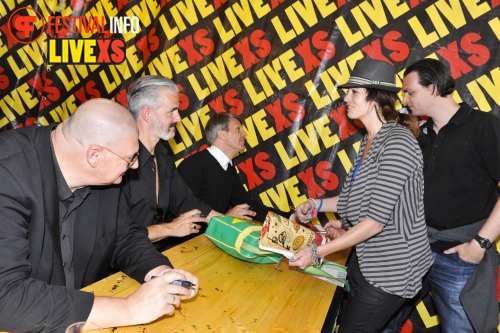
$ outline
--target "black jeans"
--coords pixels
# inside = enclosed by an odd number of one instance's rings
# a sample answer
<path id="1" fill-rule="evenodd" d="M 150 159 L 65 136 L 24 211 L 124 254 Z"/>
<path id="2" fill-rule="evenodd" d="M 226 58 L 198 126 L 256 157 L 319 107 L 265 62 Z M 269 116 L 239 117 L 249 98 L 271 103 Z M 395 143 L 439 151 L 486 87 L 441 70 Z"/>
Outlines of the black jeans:
<path id="1" fill-rule="evenodd" d="M 351 290 L 347 295 L 347 300 L 345 308 L 341 315 L 338 333 L 367 333 L 376 332 L 381 329 L 390 318 L 405 302 L 404 298 L 388 293 L 374 286 L 367 282 L 360 271 L 357 257 L 354 253 L 348 266 L 348 276 Z"/>
<path id="2" fill-rule="evenodd" d="M 403 305 L 391 318 L 386 324 L 384 328 L 380 333 L 400 333 L 402 327 L 405 322 L 409 317 L 411 313 L 416 306 L 430 291 L 430 286 L 425 275 L 422 281 L 423 286 L 416 296 L 410 299 L 407 299 Z"/>

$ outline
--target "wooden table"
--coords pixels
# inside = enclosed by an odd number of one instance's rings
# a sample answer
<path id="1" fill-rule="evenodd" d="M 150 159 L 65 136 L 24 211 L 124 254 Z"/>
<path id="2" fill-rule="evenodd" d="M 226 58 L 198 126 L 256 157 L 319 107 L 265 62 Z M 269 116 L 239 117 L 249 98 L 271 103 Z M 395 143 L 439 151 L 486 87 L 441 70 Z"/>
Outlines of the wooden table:
<path id="1" fill-rule="evenodd" d="M 169 258 L 174 266 L 191 272 L 200 279 L 199 293 L 192 299 L 183 301 L 173 316 L 165 316 L 149 324 L 109 329 L 105 332 L 152 333 L 179 332 L 264 332 L 320 332 L 337 286 L 289 268 L 287 259 L 280 264 L 281 272 L 276 269 L 273 264 L 266 265 L 249 263 L 230 256 L 218 248 L 204 235 L 201 235 L 164 252 Z M 92 284 L 82 290 L 94 292 L 97 296 L 109 296 L 124 297 L 129 295 L 138 288 L 139 283 L 121 272 Z M 350 251 L 344 251 L 327 258 L 343 265 Z"/>

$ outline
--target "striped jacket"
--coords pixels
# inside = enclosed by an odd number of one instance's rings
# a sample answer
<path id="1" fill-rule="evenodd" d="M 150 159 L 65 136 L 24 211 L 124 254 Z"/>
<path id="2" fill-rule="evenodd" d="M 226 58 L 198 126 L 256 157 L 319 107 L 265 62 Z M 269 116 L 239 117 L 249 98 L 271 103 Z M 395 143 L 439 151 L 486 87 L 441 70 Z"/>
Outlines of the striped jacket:
<path id="1" fill-rule="evenodd" d="M 421 288 L 421 280 L 432 264 L 432 258 L 427 236 L 423 200 L 424 191 L 422 154 L 417 142 L 410 131 L 394 121 L 388 121 L 377 133 L 353 181 L 352 177 L 354 166 L 350 171 L 343 186 L 338 203 L 338 212 L 342 218 L 343 225 L 349 229 L 366 217 L 384 226 L 382 232 L 357 245 L 356 252 L 362 274 L 369 283 L 389 293 L 408 298 L 413 297 Z M 361 157 L 368 137 L 364 137 L 355 165 Z"/>

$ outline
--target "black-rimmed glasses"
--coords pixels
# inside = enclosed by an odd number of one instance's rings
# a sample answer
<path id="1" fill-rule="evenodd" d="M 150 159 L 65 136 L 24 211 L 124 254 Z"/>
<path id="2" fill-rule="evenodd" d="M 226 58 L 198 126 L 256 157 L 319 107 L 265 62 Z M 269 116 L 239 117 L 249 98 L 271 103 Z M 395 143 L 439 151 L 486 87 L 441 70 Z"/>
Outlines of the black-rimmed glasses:
<path id="1" fill-rule="evenodd" d="M 139 156 L 139 152 L 137 152 L 129 159 L 117 154 L 111 150 L 107 148 L 103 147 L 102 148 L 104 149 L 109 152 L 110 152 L 115 155 L 122 159 L 128 163 L 128 167 L 131 167 L 135 162 L 138 158 Z"/>

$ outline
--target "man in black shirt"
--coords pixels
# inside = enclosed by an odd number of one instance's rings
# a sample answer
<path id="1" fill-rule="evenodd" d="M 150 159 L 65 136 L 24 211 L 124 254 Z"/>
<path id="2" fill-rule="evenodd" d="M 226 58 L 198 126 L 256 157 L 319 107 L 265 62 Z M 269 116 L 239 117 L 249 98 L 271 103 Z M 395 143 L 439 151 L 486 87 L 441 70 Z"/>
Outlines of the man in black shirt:
<path id="1" fill-rule="evenodd" d="M 423 59 L 409 66 L 405 71 L 403 82 L 404 100 L 413 115 L 430 117 L 421 128 L 419 143 L 423 153 L 425 189 L 424 200 L 425 214 L 431 248 L 433 252 L 434 263 L 427 277 L 440 320 L 443 332 L 495 332 L 498 324 L 498 306 L 495 292 L 498 266 L 494 241 L 500 236 L 500 202 L 498 198 L 498 188 L 500 180 L 500 119 L 491 114 L 475 110 L 465 103 L 457 104 L 451 96 L 455 83 L 449 72 L 439 60 Z M 392 331 L 400 331 L 396 326 Z"/>
<path id="2" fill-rule="evenodd" d="M 178 88 L 172 80 L 161 76 L 149 75 L 138 78 L 130 87 L 128 93 L 128 109 L 135 119 L 139 130 L 139 168 L 130 170 L 125 174 L 122 186 L 131 210 L 131 215 L 133 219 L 149 237 L 152 242 L 157 242 L 168 237 L 180 237 L 199 232 L 200 227 L 199 223 L 205 224 L 213 215 L 222 215 L 215 211 L 207 204 L 197 199 L 178 174 L 172 158 L 167 155 L 167 150 L 160 141 L 172 138 L 175 134 L 175 124 L 180 121 Z M 163 249 L 173 244 L 175 240 L 166 239 L 165 242 L 158 243 L 159 249 Z M 164 222 L 167 212 L 176 217 L 172 222 Z M 207 217 L 196 216 L 202 214 Z"/>
<path id="3" fill-rule="evenodd" d="M 172 314 L 182 298 L 192 298 L 198 291 L 168 284 L 177 279 L 187 279 L 198 285 L 198 279 L 186 271 L 170 268 L 170 261 L 156 250 L 131 220 L 119 184 L 128 168 L 137 168 L 138 132 L 134 121 L 126 109 L 114 102 L 103 99 L 94 99 L 80 105 L 74 113 L 62 123 L 43 127 L 29 127 L 2 133 L 0 137 L 0 212 L 2 227 L 0 231 L 0 331 L 21 332 L 64 332 L 66 327 L 75 322 L 89 321 L 104 327 L 136 325 L 149 322 L 166 314 Z M 110 270 L 121 270 L 141 283 L 147 281 L 128 297 L 100 297 L 80 289 L 107 276 Z M 151 280 L 156 275 L 163 276 Z"/>

